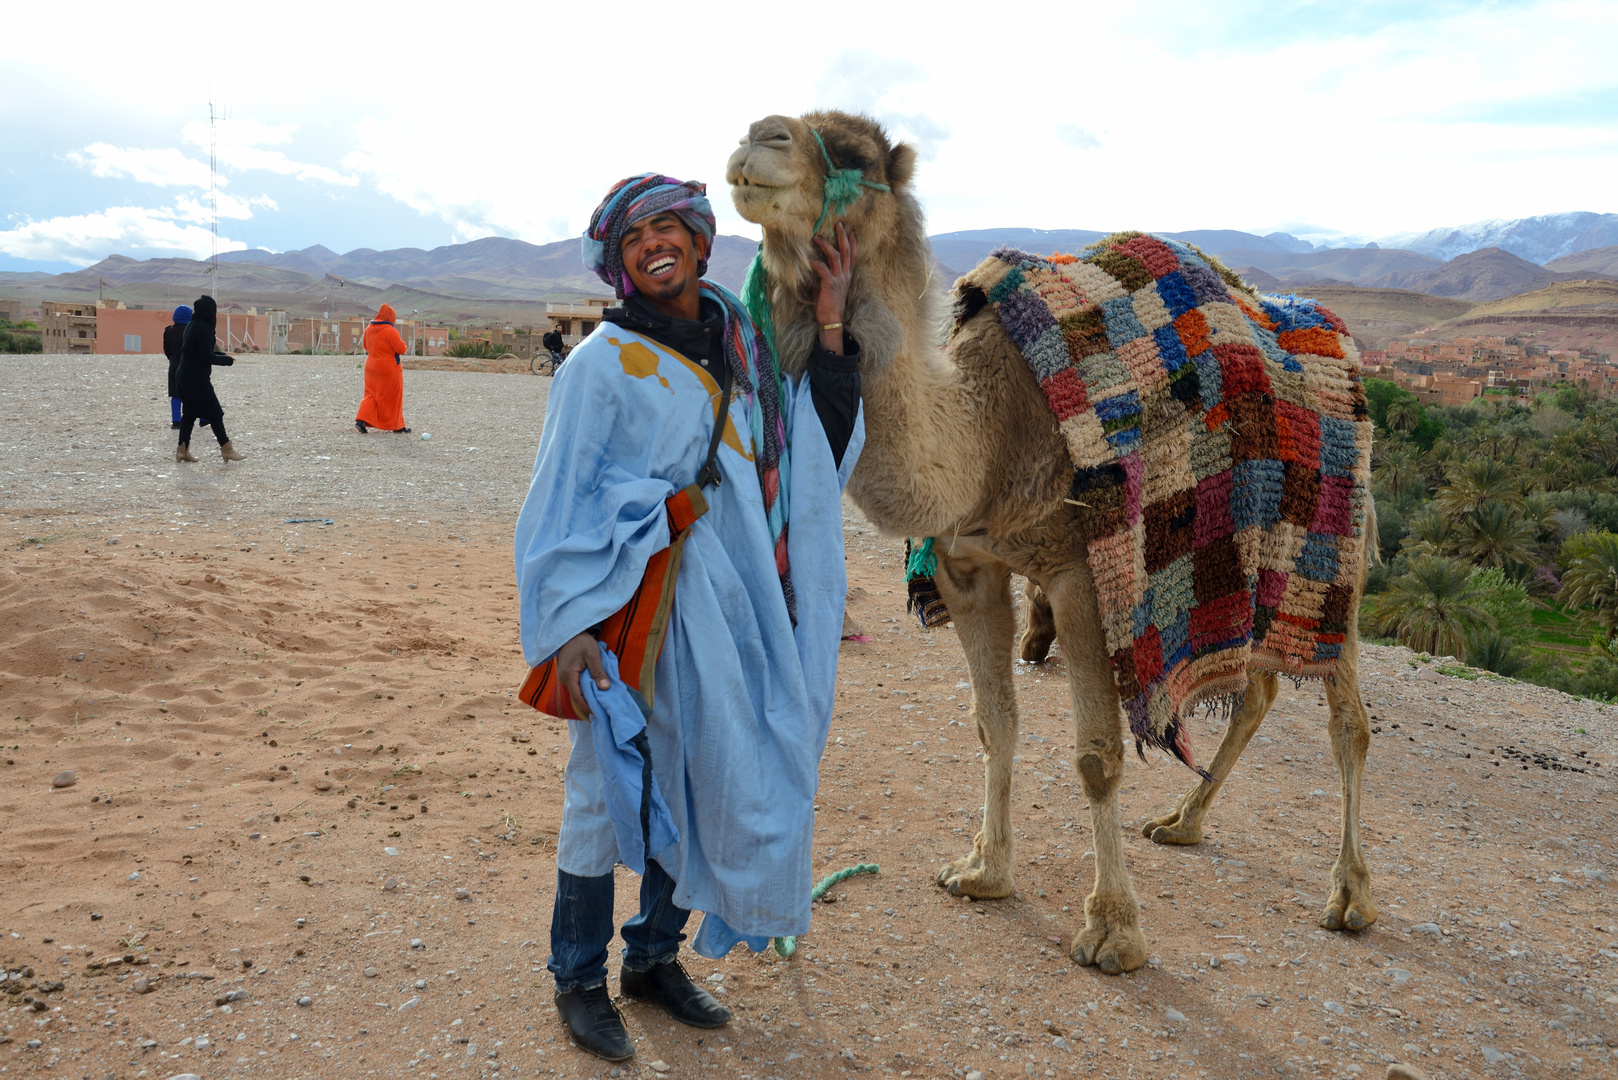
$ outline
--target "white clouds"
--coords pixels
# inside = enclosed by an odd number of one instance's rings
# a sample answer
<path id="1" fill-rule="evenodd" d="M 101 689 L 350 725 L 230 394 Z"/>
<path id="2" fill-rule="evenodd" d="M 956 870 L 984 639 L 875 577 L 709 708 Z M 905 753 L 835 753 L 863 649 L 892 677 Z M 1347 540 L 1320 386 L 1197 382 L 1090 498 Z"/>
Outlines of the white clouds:
<path id="1" fill-rule="evenodd" d="M 97 142 L 66 155 L 67 160 L 90 170 L 97 177 L 123 179 L 165 187 L 171 186 L 208 188 L 209 168 L 206 162 L 196 160 L 173 148 L 154 149 L 120 148 L 104 142 Z"/>
<path id="2" fill-rule="evenodd" d="M 1061 124 L 1055 129 L 1058 139 L 1071 148 L 1079 150 L 1089 150 L 1099 148 L 1101 143 L 1098 135 L 1075 124 Z"/>
<path id="3" fill-rule="evenodd" d="M 251 219 L 255 208 L 273 211 L 280 209 L 276 201 L 264 195 L 241 199 L 221 192 L 217 197 L 217 214 L 220 219 L 239 220 Z M 178 219 L 202 223 L 211 221 L 214 209 L 199 198 L 179 196 L 171 213 Z"/>
<path id="4" fill-rule="evenodd" d="M 295 161 L 280 151 L 263 149 L 267 145 L 281 145 L 291 142 L 297 124 L 267 124 L 253 118 L 230 117 L 216 121 L 212 128 L 205 120 L 186 124 L 182 132 L 183 141 L 193 146 L 208 148 L 213 140 L 220 167 L 241 172 L 261 170 L 306 181 L 317 181 L 347 187 L 357 186 L 359 179 L 323 165 Z"/>
<path id="5" fill-rule="evenodd" d="M 193 258 L 207 258 L 212 248 L 213 239 L 211 229 L 179 219 L 174 210 L 131 207 L 116 207 L 93 213 L 57 217 L 42 221 L 28 221 L 0 234 L 0 253 L 22 259 L 90 265 L 112 253 L 138 251 Z M 242 250 L 247 245 L 221 236 L 219 244 L 221 250 Z"/>

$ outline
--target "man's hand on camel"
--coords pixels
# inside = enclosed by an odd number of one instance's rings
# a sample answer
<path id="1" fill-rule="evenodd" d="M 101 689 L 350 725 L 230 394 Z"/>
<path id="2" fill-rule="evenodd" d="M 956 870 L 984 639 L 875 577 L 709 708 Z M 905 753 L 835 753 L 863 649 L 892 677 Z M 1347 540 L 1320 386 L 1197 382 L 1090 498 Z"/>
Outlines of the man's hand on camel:
<path id="1" fill-rule="evenodd" d="M 581 633 L 565 642 L 557 653 L 557 665 L 565 689 L 569 695 L 575 713 L 581 720 L 591 720 L 590 711 L 583 694 L 580 680 L 583 672 L 588 669 L 598 689 L 604 691 L 610 688 L 597 640 L 590 633 Z"/>
<path id="2" fill-rule="evenodd" d="M 856 238 L 846 230 L 842 222 L 835 224 L 836 245 L 818 236 L 813 237 L 824 261 L 811 264 L 821 280 L 815 303 L 816 320 L 820 325 L 819 339 L 821 346 L 838 355 L 844 354 L 844 322 L 848 295 L 852 280 L 857 249 Z"/>

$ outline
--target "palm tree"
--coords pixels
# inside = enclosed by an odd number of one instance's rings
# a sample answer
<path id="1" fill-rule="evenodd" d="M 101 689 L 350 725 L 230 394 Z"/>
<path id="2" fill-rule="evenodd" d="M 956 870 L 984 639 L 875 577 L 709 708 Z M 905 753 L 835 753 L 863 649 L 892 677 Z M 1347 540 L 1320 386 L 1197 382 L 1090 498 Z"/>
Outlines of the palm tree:
<path id="1" fill-rule="evenodd" d="M 1502 502 L 1492 502 L 1467 515 L 1460 523 L 1461 537 L 1456 546 L 1458 553 L 1478 565 L 1495 567 L 1509 571 L 1530 568 L 1535 562 L 1534 545 L 1537 539 L 1536 522 L 1518 508 Z"/>
<path id="2" fill-rule="evenodd" d="M 1454 522 L 1491 503 L 1502 502 L 1515 506 L 1521 504 L 1521 494 L 1518 479 L 1513 470 L 1503 462 L 1492 458 L 1476 458 L 1462 462 L 1451 470 L 1449 485 L 1438 492 L 1436 499 L 1439 509 Z"/>
<path id="3" fill-rule="evenodd" d="M 1493 619 L 1480 605 L 1481 593 L 1472 580 L 1473 567 L 1463 561 L 1422 554 L 1412 561 L 1408 572 L 1392 581 L 1375 614 L 1378 632 L 1395 637 L 1402 644 L 1414 650 L 1465 659 L 1468 634 L 1493 628 Z"/>
<path id="4" fill-rule="evenodd" d="M 1589 537 L 1587 553 L 1575 559 L 1562 576 L 1562 586 L 1557 598 L 1570 606 L 1594 608 L 1594 617 L 1611 638 L 1618 629 L 1618 536 L 1609 532 Z"/>
<path id="5" fill-rule="evenodd" d="M 1423 483 L 1423 470 L 1418 456 L 1406 450 L 1398 450 L 1387 453 L 1373 472 L 1373 479 L 1397 500 L 1403 492 L 1415 489 Z"/>
<path id="6" fill-rule="evenodd" d="M 1423 418 L 1421 406 L 1411 397 L 1400 397 L 1389 403 L 1385 413 L 1385 425 L 1393 430 L 1409 433 L 1419 426 Z"/>
<path id="7" fill-rule="evenodd" d="M 1414 555 L 1451 555 L 1460 539 L 1459 531 L 1450 520 L 1430 504 L 1426 509 L 1410 517 L 1406 522 L 1407 534 L 1401 542 L 1401 549 Z"/>
<path id="8" fill-rule="evenodd" d="M 1529 659 L 1516 645 L 1513 639 L 1494 630 L 1479 630 L 1468 636 L 1469 662 L 1472 666 L 1509 677 L 1514 676 L 1528 666 Z"/>

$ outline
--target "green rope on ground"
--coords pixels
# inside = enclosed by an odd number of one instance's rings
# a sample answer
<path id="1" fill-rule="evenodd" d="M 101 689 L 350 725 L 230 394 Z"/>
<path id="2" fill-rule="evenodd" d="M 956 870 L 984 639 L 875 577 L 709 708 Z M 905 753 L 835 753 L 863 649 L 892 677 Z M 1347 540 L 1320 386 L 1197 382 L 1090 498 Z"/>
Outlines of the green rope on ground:
<path id="1" fill-rule="evenodd" d="M 838 871 L 826 877 L 815 886 L 811 893 L 811 902 L 818 900 L 833 886 L 853 876 L 864 873 L 874 874 L 880 872 L 879 864 L 872 863 L 862 863 Z M 789 958 L 795 953 L 796 939 L 793 935 L 773 939 L 774 947 L 778 955 L 784 958 Z"/>

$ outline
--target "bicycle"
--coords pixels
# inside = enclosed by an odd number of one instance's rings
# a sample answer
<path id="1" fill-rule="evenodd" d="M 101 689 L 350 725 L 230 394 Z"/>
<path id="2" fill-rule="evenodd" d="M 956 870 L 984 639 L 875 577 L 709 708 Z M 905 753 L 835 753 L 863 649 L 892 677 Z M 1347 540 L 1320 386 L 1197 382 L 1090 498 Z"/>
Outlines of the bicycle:
<path id="1" fill-rule="evenodd" d="M 543 355 L 536 353 L 531 357 L 530 368 L 532 374 L 553 376 L 565 360 L 565 354 L 560 350 L 549 350 L 547 354 Z"/>

